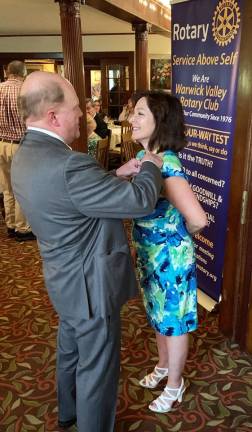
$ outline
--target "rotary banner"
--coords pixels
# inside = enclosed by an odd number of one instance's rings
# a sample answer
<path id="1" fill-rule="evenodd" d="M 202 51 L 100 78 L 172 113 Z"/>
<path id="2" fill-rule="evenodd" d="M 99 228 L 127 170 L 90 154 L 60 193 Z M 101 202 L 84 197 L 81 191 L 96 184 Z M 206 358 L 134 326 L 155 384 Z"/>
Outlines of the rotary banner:
<path id="1" fill-rule="evenodd" d="M 208 226 L 200 233 L 195 236 L 197 263 L 198 287 L 215 300 L 219 300 L 221 291 L 227 223 L 228 201 L 232 161 L 232 152 L 235 121 L 235 115 L 240 42 L 242 18 L 242 0 L 182 0 L 172 5 L 172 91 L 180 100 L 183 106 L 187 130 L 186 130 L 188 145 L 179 155 L 182 160 L 192 188 L 206 212 L 208 217 Z"/>

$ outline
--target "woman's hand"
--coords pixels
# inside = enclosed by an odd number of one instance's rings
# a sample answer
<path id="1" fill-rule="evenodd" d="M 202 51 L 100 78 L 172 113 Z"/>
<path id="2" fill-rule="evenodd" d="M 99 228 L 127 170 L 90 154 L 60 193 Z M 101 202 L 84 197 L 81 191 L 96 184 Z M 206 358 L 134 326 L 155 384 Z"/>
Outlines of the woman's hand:
<path id="1" fill-rule="evenodd" d="M 132 159 L 120 167 L 116 170 L 116 175 L 119 177 L 128 177 L 133 176 L 139 173 L 141 168 L 142 163 L 138 160 L 134 158 L 135 159 Z"/>

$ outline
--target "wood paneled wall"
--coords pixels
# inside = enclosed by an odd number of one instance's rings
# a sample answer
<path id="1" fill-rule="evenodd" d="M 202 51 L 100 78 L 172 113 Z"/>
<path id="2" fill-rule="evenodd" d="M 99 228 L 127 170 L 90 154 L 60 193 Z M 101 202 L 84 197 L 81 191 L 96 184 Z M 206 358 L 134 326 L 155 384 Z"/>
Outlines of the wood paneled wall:
<path id="1" fill-rule="evenodd" d="M 236 127 L 234 143 L 232 175 L 231 180 L 231 189 L 228 222 L 228 227 L 225 258 L 222 301 L 220 307 L 220 329 L 234 340 L 240 344 L 243 349 L 250 350 L 247 342 L 249 330 L 252 338 L 251 305 L 249 318 L 249 300 L 252 296 L 251 272 L 252 262 L 252 227 L 251 223 L 252 203 L 252 141 L 251 137 L 252 119 L 252 57 L 251 53 L 252 39 L 252 0 L 244 0 L 242 15 L 242 32 L 240 56 L 236 121 Z M 245 197 L 245 206 L 242 204 Z"/>

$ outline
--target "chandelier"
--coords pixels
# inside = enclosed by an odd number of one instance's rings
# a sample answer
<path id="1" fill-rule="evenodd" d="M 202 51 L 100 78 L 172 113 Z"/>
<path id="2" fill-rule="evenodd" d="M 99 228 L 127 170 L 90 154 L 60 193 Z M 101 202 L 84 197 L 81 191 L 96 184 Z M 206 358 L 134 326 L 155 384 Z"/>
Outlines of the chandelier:
<path id="1" fill-rule="evenodd" d="M 155 12 L 158 10 L 159 10 L 160 15 L 165 19 L 169 21 L 171 21 L 171 11 L 170 0 L 138 0 L 139 4 L 147 9 L 147 8 Z"/>
<path id="2" fill-rule="evenodd" d="M 170 0 L 156 0 L 157 2 L 158 3 L 159 3 L 168 8 L 170 7 Z"/>
<path id="3" fill-rule="evenodd" d="M 167 12 L 170 12 L 170 0 L 138 0 L 138 1 L 141 5 L 154 11 L 158 10 L 157 9 L 157 5 L 163 9 L 164 11 L 167 10 Z"/>

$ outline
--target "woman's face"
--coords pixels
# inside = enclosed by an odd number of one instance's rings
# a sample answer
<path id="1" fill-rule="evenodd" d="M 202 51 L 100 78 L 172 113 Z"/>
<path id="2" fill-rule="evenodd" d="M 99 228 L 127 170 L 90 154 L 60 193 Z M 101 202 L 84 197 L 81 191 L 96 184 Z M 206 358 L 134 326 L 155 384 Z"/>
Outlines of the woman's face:
<path id="1" fill-rule="evenodd" d="M 138 141 L 142 144 L 145 149 L 148 149 L 149 140 L 155 128 L 155 122 L 154 117 L 147 104 L 147 101 L 145 97 L 141 97 L 135 105 L 134 114 L 130 121 L 132 124 L 133 129 L 132 134 L 132 138 Z"/>
<path id="2" fill-rule="evenodd" d="M 100 112 L 100 107 L 101 109 L 100 103 L 97 101 L 95 101 L 94 104 L 95 111 L 98 113 Z"/>

